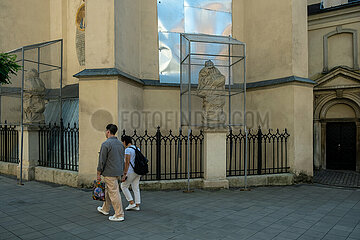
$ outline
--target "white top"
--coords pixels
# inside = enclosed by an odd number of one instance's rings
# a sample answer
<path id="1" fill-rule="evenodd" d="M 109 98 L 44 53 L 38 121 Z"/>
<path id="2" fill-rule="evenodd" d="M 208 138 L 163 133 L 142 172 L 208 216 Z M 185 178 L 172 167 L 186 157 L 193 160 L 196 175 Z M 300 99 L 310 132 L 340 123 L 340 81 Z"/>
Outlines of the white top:
<path id="1" fill-rule="evenodd" d="M 134 170 L 132 166 L 135 166 L 135 150 L 131 147 L 136 147 L 133 145 L 131 145 L 125 149 L 125 158 L 126 156 L 126 155 L 130 155 L 130 163 L 132 164 L 129 164 L 128 173 L 127 171 L 128 175 L 130 173 L 134 173 Z M 140 151 L 140 150 L 138 147 L 137 149 Z M 125 159 L 124 160 L 125 162 Z"/>

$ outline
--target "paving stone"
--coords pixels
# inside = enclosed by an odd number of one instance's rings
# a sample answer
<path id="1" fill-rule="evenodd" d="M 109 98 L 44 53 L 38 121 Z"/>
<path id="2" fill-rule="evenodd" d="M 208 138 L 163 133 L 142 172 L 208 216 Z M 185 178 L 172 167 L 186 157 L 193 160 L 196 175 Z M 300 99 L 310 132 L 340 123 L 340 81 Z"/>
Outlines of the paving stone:
<path id="1" fill-rule="evenodd" d="M 144 239 L 208 239 L 267 239 L 287 240 L 296 239 L 347 239 L 360 239 L 360 191 L 355 188 L 340 188 L 321 185 L 310 185 L 305 184 L 292 186 L 264 187 L 255 188 L 250 192 L 241 192 L 236 189 L 216 191 L 197 190 L 192 194 L 184 194 L 180 191 L 141 191 L 143 201 L 142 210 L 138 212 L 125 212 L 125 221 L 116 223 L 108 221 L 107 217 L 100 214 L 96 211 L 96 207 L 102 204 L 91 199 L 91 192 L 63 186 L 60 187 L 37 182 L 26 182 L 24 186 L 16 186 L 16 180 L 0 175 L 0 191 L 7 192 L 0 207 L 0 238 L 9 239 L 16 238 L 37 239 L 125 239 L 129 240 Z M 123 197 L 124 207 L 126 201 Z"/>
<path id="2" fill-rule="evenodd" d="M 19 237 L 24 240 L 30 240 L 37 239 L 45 236 L 42 233 L 38 232 L 33 232 L 31 233 L 26 234 L 19 236 Z"/>
<path id="3" fill-rule="evenodd" d="M 344 236 L 341 236 L 330 234 L 326 234 L 322 240 L 341 240 L 348 239 Z"/>

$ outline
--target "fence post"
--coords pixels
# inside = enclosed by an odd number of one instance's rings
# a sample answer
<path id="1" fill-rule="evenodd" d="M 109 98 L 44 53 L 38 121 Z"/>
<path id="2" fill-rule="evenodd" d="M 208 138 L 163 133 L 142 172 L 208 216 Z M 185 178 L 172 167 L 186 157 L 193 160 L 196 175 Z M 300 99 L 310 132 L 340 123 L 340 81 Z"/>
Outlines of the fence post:
<path id="1" fill-rule="evenodd" d="M 228 175 L 231 176 L 232 176 L 232 160 L 233 144 L 233 133 L 232 128 L 230 128 L 229 137 L 229 157 L 228 155 L 229 164 Z M 236 162 L 236 159 L 235 160 Z M 235 170 L 236 172 L 236 169 Z"/>
<path id="2" fill-rule="evenodd" d="M 161 180 L 161 137 L 160 126 L 157 127 L 156 138 L 156 178 L 157 180 Z"/>
<path id="3" fill-rule="evenodd" d="M 5 152 L 4 156 L 5 158 L 5 162 L 8 162 L 8 138 L 7 133 L 8 135 L 7 130 L 8 130 L 7 127 L 7 121 L 5 120 L 4 132 L 4 136 Z"/>
<path id="4" fill-rule="evenodd" d="M 258 144 L 258 167 L 257 174 L 260 175 L 261 175 L 262 171 L 262 132 L 260 127 L 259 127 L 257 136 Z"/>
<path id="5" fill-rule="evenodd" d="M 63 120 L 61 117 L 60 122 L 60 148 L 61 164 L 61 169 L 64 169 L 64 153 L 65 155 L 64 150 L 64 129 Z"/>

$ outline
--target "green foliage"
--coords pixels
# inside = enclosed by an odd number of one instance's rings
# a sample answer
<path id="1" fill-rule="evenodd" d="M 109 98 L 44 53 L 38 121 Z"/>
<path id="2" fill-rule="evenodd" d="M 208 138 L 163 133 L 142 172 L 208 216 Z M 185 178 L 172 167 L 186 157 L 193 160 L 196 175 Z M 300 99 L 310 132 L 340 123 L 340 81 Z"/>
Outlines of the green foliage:
<path id="1" fill-rule="evenodd" d="M 22 67 L 15 62 L 16 60 L 16 55 L 12 55 L 7 53 L 0 53 L 0 85 L 3 84 L 7 84 L 11 83 L 9 74 L 15 74 L 16 76 L 16 72 Z"/>

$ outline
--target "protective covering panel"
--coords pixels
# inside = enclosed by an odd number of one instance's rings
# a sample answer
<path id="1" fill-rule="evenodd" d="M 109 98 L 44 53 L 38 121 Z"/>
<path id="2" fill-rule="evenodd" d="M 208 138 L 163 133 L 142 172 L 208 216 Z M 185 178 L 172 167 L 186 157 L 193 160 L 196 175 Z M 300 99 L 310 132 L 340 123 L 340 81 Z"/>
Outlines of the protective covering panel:
<path id="1" fill-rule="evenodd" d="M 180 38 L 179 34 L 184 33 L 207 34 L 216 35 L 231 36 L 232 22 L 232 0 L 162 0 L 157 2 L 158 8 L 158 21 L 159 43 L 159 73 L 161 82 L 179 83 L 180 64 L 179 60 L 180 52 Z M 215 52 L 219 53 L 224 51 L 224 47 L 218 47 Z M 203 48 L 202 51 L 205 52 L 209 49 Z"/>

